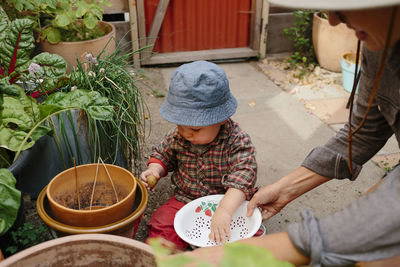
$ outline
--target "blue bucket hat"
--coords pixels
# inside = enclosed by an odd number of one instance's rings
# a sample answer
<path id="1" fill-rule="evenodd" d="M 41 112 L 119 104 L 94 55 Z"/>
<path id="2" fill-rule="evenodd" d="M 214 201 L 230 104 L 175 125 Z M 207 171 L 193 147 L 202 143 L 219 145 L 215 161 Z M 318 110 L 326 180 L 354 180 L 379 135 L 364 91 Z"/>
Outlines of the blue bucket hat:
<path id="1" fill-rule="evenodd" d="M 213 63 L 205 61 L 196 61 L 191 63 L 181 65 L 173 73 L 170 83 L 167 98 L 160 109 L 161 116 L 166 120 L 172 123 L 185 126 L 208 126 L 222 122 L 229 118 L 235 113 L 238 103 L 230 91 L 228 79 L 223 69 Z"/>

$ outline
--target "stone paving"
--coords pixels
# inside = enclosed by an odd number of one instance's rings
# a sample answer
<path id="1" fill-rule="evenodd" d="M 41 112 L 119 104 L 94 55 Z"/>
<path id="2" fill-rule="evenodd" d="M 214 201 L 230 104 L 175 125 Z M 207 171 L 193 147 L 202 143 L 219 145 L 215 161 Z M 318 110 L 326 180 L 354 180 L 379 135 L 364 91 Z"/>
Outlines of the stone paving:
<path id="1" fill-rule="evenodd" d="M 314 115 L 337 132 L 347 122 L 349 111 L 345 108 L 349 97 L 350 93 L 343 88 L 342 83 L 342 74 L 333 72 L 317 67 L 314 70 L 309 76 L 302 80 L 293 77 L 293 73 L 287 69 L 287 65 L 283 60 L 289 55 L 285 54 L 278 54 L 274 55 L 270 55 L 267 59 L 261 60 L 256 64 L 272 81 L 286 92 L 293 95 L 302 103 L 309 113 Z M 400 155 L 397 142 L 393 135 L 384 147 L 371 160 L 385 171 L 389 170 L 400 161 Z"/>

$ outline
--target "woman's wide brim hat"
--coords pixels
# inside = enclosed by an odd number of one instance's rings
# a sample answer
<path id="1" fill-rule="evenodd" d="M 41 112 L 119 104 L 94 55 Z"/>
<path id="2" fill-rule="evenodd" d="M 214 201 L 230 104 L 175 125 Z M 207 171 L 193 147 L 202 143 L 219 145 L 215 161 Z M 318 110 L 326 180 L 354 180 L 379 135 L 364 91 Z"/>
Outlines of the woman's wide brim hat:
<path id="1" fill-rule="evenodd" d="M 391 6 L 400 5 L 400 0 L 269 0 L 269 4 L 270 3 L 277 6 L 285 7 L 293 9 L 300 9 L 323 10 L 352 10 L 367 9 L 385 7 Z"/>

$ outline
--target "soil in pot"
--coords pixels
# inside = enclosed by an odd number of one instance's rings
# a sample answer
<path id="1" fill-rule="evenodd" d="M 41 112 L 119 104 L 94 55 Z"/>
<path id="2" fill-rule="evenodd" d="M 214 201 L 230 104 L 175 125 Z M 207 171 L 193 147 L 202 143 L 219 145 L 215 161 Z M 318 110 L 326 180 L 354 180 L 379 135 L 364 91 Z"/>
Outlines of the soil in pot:
<path id="1" fill-rule="evenodd" d="M 54 200 L 58 203 L 70 209 L 81 210 L 92 210 L 99 209 L 111 206 L 121 200 L 128 196 L 129 192 L 127 189 L 119 185 L 115 185 L 115 192 L 110 186 L 110 185 L 103 182 L 99 183 L 97 182 L 93 191 L 94 182 L 88 182 L 79 188 L 79 202 L 76 194 L 76 190 L 67 191 L 54 197 Z M 118 196 L 118 201 L 117 199 L 116 195 Z M 92 197 L 92 192 L 94 193 Z"/>
<path id="2" fill-rule="evenodd" d="M 142 216 L 148 204 L 148 193 L 142 182 L 137 181 L 137 189 L 136 191 L 134 205 L 129 215 L 121 220 L 111 224 L 94 227 L 81 227 L 69 225 L 59 222 L 54 216 L 51 211 L 48 198 L 46 192 L 47 192 L 46 188 L 40 193 L 36 204 L 37 212 L 40 217 L 47 226 L 52 229 L 53 234 L 58 237 L 74 234 L 99 233 L 104 233 L 123 236 L 130 238 L 135 238 L 135 235 Z"/>
<path id="3" fill-rule="evenodd" d="M 133 208 L 137 184 L 136 179 L 131 172 L 118 166 L 109 164 L 85 164 L 65 170 L 54 177 L 47 187 L 47 194 L 52 212 L 57 220 L 68 225 L 84 227 L 97 226 L 109 224 L 122 219 L 129 215 Z M 95 210 L 90 207 L 96 206 Z"/>
<path id="4" fill-rule="evenodd" d="M 349 63 L 354 64 L 356 63 L 356 53 L 352 52 L 347 52 L 349 53 L 344 53 L 343 55 L 343 59 Z M 361 56 L 359 59 L 359 65 L 361 62 Z"/>

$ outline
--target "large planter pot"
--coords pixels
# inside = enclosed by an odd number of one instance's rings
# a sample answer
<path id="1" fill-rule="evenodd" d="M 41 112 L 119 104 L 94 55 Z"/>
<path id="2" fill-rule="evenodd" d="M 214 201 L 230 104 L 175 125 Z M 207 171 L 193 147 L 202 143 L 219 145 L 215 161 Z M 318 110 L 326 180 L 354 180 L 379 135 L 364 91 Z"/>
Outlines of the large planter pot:
<path id="1" fill-rule="evenodd" d="M 319 64 L 323 68 L 335 72 L 341 72 L 340 60 L 343 53 L 350 51 L 357 51 L 357 39 L 353 30 L 349 29 L 345 24 L 341 23 L 336 26 L 331 26 L 327 20 L 320 17 L 316 11 L 313 17 L 313 24 L 312 35 L 315 54 Z"/>
<path id="2" fill-rule="evenodd" d="M 70 72 L 71 69 L 77 65 L 77 58 L 81 62 L 85 61 L 84 57 L 86 53 L 90 53 L 96 57 L 104 50 L 104 54 L 108 54 L 112 53 L 115 49 L 116 45 L 116 31 L 115 26 L 111 23 L 103 21 L 99 21 L 101 29 L 106 33 L 106 35 L 96 39 L 83 41 L 73 42 L 60 42 L 56 44 L 52 44 L 45 40 L 41 42 L 41 46 L 43 51 L 62 56 L 66 61 L 68 65 L 67 68 L 67 72 Z"/>
<path id="3" fill-rule="evenodd" d="M 104 234 L 87 234 L 81 235 L 69 236 L 47 241 L 24 250 L 2 261 L 0 265 L 5 267 L 12 266 L 138 266 L 157 266 L 151 247 L 144 243 L 138 241 L 123 237 Z"/>
<path id="4" fill-rule="evenodd" d="M 52 231 L 57 237 L 66 236 L 66 235 L 104 233 L 132 238 L 134 238 L 139 224 L 148 202 L 148 192 L 142 183 L 137 179 L 137 187 L 135 197 L 134 205 L 128 216 L 118 221 L 105 225 L 94 227 L 81 227 L 69 225 L 59 222 L 54 216 L 51 211 L 48 198 L 46 192 L 46 188 L 40 193 L 36 203 L 37 212 L 39 216 L 43 221 Z"/>
<path id="5" fill-rule="evenodd" d="M 78 165 L 93 163 L 93 159 L 91 159 L 88 141 L 86 133 L 79 115 L 80 110 L 72 110 L 72 125 L 67 118 L 66 113 L 63 113 L 63 125 L 69 145 L 69 148 L 64 141 L 61 145 L 61 154 L 55 138 L 51 136 L 45 136 L 38 140 L 33 147 L 22 152 L 16 161 L 8 168 L 17 179 L 17 188 L 35 198 L 37 198 L 42 189 L 59 173 L 69 168 L 73 167 L 72 157 L 75 157 Z M 117 161 L 114 164 L 119 166 L 126 167 L 126 162 L 122 152 L 118 155 Z M 52 120 L 55 124 L 57 135 L 60 136 L 60 127 L 59 122 L 55 116 Z"/>
<path id="6" fill-rule="evenodd" d="M 125 169 L 114 165 L 106 164 L 88 164 L 68 169 L 60 173 L 54 177 L 47 187 L 47 195 L 52 213 L 57 220 L 65 224 L 83 227 L 89 227 L 105 225 L 121 220 L 131 213 L 133 206 L 137 183 L 135 178 L 132 173 Z"/>
<path id="7" fill-rule="evenodd" d="M 16 187 L 23 192 L 27 193 L 33 197 L 36 198 L 40 191 L 47 185 L 51 178 L 63 169 L 61 160 L 58 160 L 58 151 L 50 136 L 44 136 L 36 142 L 34 146 L 31 148 L 22 152 L 16 161 L 8 168 L 14 175 L 17 181 Z"/>

